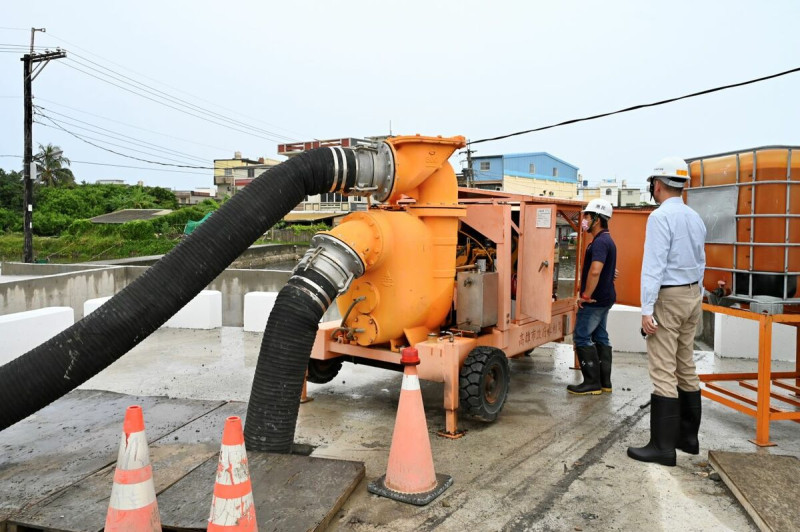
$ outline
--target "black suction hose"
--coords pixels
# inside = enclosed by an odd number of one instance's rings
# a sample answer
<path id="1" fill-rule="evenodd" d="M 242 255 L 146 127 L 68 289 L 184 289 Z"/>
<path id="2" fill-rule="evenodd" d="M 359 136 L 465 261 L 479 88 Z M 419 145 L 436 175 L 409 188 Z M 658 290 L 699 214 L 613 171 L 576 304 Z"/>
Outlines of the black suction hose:
<path id="1" fill-rule="evenodd" d="M 302 201 L 304 196 L 334 191 L 344 191 L 355 182 L 356 165 L 354 151 L 322 148 L 303 153 L 267 171 L 228 201 L 185 240 L 133 282 L 98 309 L 58 335 L 0 368 L 0 431 L 32 414 L 75 388 L 111 364 L 157 329 L 211 282 L 261 235 Z M 287 331 L 277 330 L 278 336 L 267 343 L 268 327 L 262 352 L 273 349 L 272 345 L 289 346 L 297 340 Z M 295 309 L 292 314 L 305 329 L 317 324 L 317 310 Z M 308 352 L 296 352 L 295 357 L 307 360 Z M 295 362 L 280 371 L 295 371 Z M 294 297 L 286 294 L 282 299 Z"/>
<path id="2" fill-rule="evenodd" d="M 292 448 L 304 377 L 320 320 L 326 309 L 325 300 L 332 301 L 338 292 L 331 283 L 312 269 L 295 273 L 279 293 L 269 318 L 262 342 L 247 410 L 244 431 L 246 449 L 253 451 L 264 451 L 289 454 Z M 303 282 L 310 279 L 311 283 Z"/>

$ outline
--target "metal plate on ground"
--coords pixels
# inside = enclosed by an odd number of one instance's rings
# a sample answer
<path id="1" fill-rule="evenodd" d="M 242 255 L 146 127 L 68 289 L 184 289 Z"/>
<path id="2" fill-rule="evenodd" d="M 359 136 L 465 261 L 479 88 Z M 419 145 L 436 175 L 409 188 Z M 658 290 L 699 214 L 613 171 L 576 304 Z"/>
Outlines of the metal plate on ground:
<path id="1" fill-rule="evenodd" d="M 38 530 L 73 532 L 99 532 L 104 527 L 115 469 L 115 465 L 111 465 L 11 517 L 8 522 L 13 532 L 15 524 Z M 218 444 L 213 448 L 208 444 L 185 444 L 174 442 L 161 445 L 155 444 L 149 446 L 155 490 L 160 493 L 182 478 L 206 460 L 219 454 Z"/>
<path id="2" fill-rule="evenodd" d="M 800 525 L 800 505 L 798 505 L 798 493 L 797 482 L 800 477 L 800 461 L 796 457 L 758 453 L 740 453 L 716 451 L 709 451 L 709 461 L 729 488 L 761 530 L 782 531 L 796 531 Z"/>
<path id="3" fill-rule="evenodd" d="M 251 452 L 247 452 L 258 526 L 260 530 L 300 531 L 323 530 L 365 475 L 364 463 L 291 455 Z M 158 497 L 162 526 L 166 530 L 206 530 L 217 467 L 217 457 L 213 457 Z"/>
<path id="4" fill-rule="evenodd" d="M 223 401 L 206 401 L 171 399 L 164 397 L 139 397 L 103 391 L 75 390 L 31 416 L 0 432 L 0 523 L 13 513 L 47 497 L 108 466 L 116 461 L 125 409 L 137 403 L 143 407 L 148 440 L 152 442 L 221 405 Z"/>

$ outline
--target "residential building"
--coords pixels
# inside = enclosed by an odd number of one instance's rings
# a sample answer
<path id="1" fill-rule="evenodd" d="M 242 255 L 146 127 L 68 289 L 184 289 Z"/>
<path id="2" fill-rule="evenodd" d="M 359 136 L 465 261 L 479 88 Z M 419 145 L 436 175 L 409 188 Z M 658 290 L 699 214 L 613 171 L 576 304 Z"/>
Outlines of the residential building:
<path id="1" fill-rule="evenodd" d="M 538 196 L 572 199 L 577 196 L 578 180 L 578 167 L 545 152 L 509 154 L 472 157 L 472 187 Z"/>
<path id="2" fill-rule="evenodd" d="M 206 199 L 210 199 L 214 197 L 211 190 L 175 190 L 174 193 L 179 205 L 195 205 L 200 203 Z"/>
<path id="3" fill-rule="evenodd" d="M 596 186 L 585 186 L 580 188 L 579 193 L 579 198 L 584 201 L 590 201 L 594 199 L 603 199 L 608 201 L 615 207 L 627 207 L 640 205 L 641 199 L 641 190 L 638 188 L 628 187 L 626 181 L 622 179 L 621 184 L 617 183 L 616 179 L 604 179 Z"/>
<path id="4" fill-rule="evenodd" d="M 232 196 L 239 190 L 245 186 L 268 169 L 279 164 L 282 161 L 261 157 L 256 160 L 247 159 L 242 157 L 241 152 L 236 151 L 233 158 L 229 159 L 214 159 L 214 183 L 217 187 L 216 199 L 221 199 L 226 196 Z"/>

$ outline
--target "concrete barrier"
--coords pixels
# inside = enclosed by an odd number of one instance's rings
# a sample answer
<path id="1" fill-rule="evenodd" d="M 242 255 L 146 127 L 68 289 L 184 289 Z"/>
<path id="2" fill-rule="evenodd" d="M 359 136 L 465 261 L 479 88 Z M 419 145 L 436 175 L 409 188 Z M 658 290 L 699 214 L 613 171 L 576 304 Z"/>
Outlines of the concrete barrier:
<path id="1" fill-rule="evenodd" d="M 267 321 L 277 298 L 278 292 L 250 292 L 244 295 L 243 327 L 245 331 L 254 332 L 262 332 L 265 330 Z"/>
<path id="2" fill-rule="evenodd" d="M 0 338 L 2 338 L 2 345 L 0 349 L 0 365 L 5 364 L 43 343 L 64 330 L 74 324 L 74 310 L 70 307 L 49 307 L 35 310 L 9 314 L 0 316 Z"/>
<path id="3" fill-rule="evenodd" d="M 111 299 L 112 296 L 105 297 L 97 298 L 90 299 L 84 302 L 83 309 L 83 316 L 85 317 L 92 312 L 101 306 L 106 302 Z"/>
<path id="4" fill-rule="evenodd" d="M 758 359 L 758 321 L 716 313 L 715 317 L 714 332 L 714 351 L 716 355 L 721 357 Z M 773 324 L 772 349 L 771 359 L 774 360 L 794 362 L 796 358 L 795 350 L 797 329 L 793 326 L 778 324 Z"/>
<path id="5" fill-rule="evenodd" d="M 212 290 L 203 290 L 188 303 L 162 326 L 166 328 L 203 329 L 210 329 L 222 327 L 222 295 L 220 291 Z"/>
<path id="6" fill-rule="evenodd" d="M 640 334 L 641 324 L 641 308 L 623 305 L 613 305 L 609 313 L 607 321 L 607 329 L 612 346 L 615 351 L 637 353 L 645 353 L 647 349 L 645 341 Z"/>

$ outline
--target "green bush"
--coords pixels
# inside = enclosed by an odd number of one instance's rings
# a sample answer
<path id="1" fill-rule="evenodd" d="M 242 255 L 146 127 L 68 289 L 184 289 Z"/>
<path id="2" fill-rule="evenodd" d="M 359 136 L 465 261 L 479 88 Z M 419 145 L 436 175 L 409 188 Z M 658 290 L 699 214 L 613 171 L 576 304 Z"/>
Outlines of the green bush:
<path id="1" fill-rule="evenodd" d="M 46 211 L 44 212 L 34 213 L 33 223 L 34 233 L 40 236 L 52 236 L 60 234 L 63 231 L 73 222 L 73 217 L 56 212 Z"/>
<path id="2" fill-rule="evenodd" d="M 21 231 L 23 226 L 22 214 L 8 209 L 0 208 L 0 231 Z"/>
<path id="3" fill-rule="evenodd" d="M 305 225 L 293 225 L 289 226 L 296 236 L 303 233 L 315 233 L 321 231 L 325 231 L 330 229 L 325 223 L 319 223 L 321 224 Z"/>
<path id="4" fill-rule="evenodd" d="M 127 222 L 117 226 L 119 234 L 124 238 L 130 240 L 146 240 L 154 238 L 155 229 L 150 221 L 138 220 L 135 221 Z"/>
<path id="5" fill-rule="evenodd" d="M 88 234 L 94 230 L 95 224 L 86 219 L 79 219 L 75 220 L 67 227 L 66 232 L 70 235 L 76 236 Z"/>

